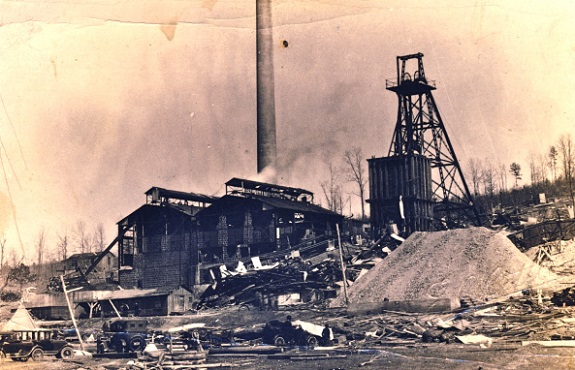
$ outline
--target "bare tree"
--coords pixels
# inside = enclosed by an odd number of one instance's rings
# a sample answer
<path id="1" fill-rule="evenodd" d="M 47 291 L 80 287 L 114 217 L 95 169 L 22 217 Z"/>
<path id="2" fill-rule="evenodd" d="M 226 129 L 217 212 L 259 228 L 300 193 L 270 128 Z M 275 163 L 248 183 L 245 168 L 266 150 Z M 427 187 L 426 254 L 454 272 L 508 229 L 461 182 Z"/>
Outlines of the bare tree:
<path id="1" fill-rule="evenodd" d="M 94 231 L 93 239 L 93 243 L 95 251 L 98 252 L 102 252 L 105 248 L 105 238 L 104 227 L 102 223 L 98 223 Z"/>
<path id="2" fill-rule="evenodd" d="M 484 190 L 484 194 L 489 196 L 491 197 L 494 195 L 495 191 L 495 171 L 491 165 L 492 164 L 486 163 L 482 171 L 481 176 L 482 181 Z"/>
<path id="3" fill-rule="evenodd" d="M 498 170 L 499 183 L 499 187 L 500 191 L 506 191 L 507 189 L 507 169 L 505 164 L 500 162 Z"/>
<path id="4" fill-rule="evenodd" d="M 329 180 L 321 182 L 320 185 L 321 187 L 327 202 L 328 208 L 330 211 L 341 213 L 343 209 L 343 198 L 339 175 L 339 172 L 330 162 L 329 167 Z"/>
<path id="5" fill-rule="evenodd" d="M 80 247 L 80 252 L 83 253 L 87 253 L 91 252 L 91 248 L 90 237 L 86 230 L 86 226 L 84 222 L 82 221 L 78 221 L 76 225 L 75 234 L 76 239 L 78 244 Z"/>
<path id="6" fill-rule="evenodd" d="M 39 232 L 35 243 L 35 247 L 37 255 L 37 262 L 39 269 L 43 265 L 44 259 L 45 245 L 46 235 L 45 230 L 43 227 Z"/>
<path id="7" fill-rule="evenodd" d="M 545 182 L 547 178 L 547 169 L 549 165 L 549 160 L 545 154 L 535 154 L 531 153 L 529 157 L 529 163 L 531 175 L 531 183 L 535 185 L 536 184 Z"/>
<path id="8" fill-rule="evenodd" d="M 482 172 L 481 168 L 482 168 L 481 162 L 478 158 L 472 157 L 469 161 L 469 170 L 470 172 L 473 189 L 474 194 L 475 196 L 479 195 L 481 179 Z"/>
<path id="9" fill-rule="evenodd" d="M 545 153 L 539 153 L 537 157 L 537 165 L 538 169 L 537 171 L 539 178 L 539 182 L 542 183 L 546 182 L 548 179 L 548 173 L 549 161 Z"/>
<path id="10" fill-rule="evenodd" d="M 521 167 L 518 163 L 514 162 L 510 165 L 510 173 L 514 176 L 515 180 L 515 187 L 518 187 L 518 180 L 521 180 L 521 175 L 522 177 L 521 171 Z"/>
<path id="11" fill-rule="evenodd" d="M 346 173 L 348 181 L 353 182 L 357 185 L 358 193 L 352 193 L 359 197 L 361 202 L 361 219 L 365 221 L 365 189 L 367 182 L 364 163 L 365 162 L 361 148 L 355 147 L 350 150 L 345 151 L 344 156 L 344 160 L 347 165 L 347 171 Z"/>
<path id="12" fill-rule="evenodd" d="M 552 173 L 554 182 L 555 181 L 557 180 L 556 173 L 556 167 L 558 154 L 559 154 L 555 146 L 551 146 L 549 152 L 548 157 L 549 155 L 549 163 Z"/>
<path id="13" fill-rule="evenodd" d="M 569 193 L 571 206 L 575 208 L 574 191 L 575 161 L 575 145 L 572 138 L 571 134 L 565 134 L 560 137 L 559 144 L 559 151 L 563 169 L 563 174 Z"/>
<path id="14" fill-rule="evenodd" d="M 530 176 L 531 184 L 536 184 L 537 182 L 537 169 L 536 164 L 535 157 L 532 153 L 528 158 L 529 162 Z"/>
<path id="15" fill-rule="evenodd" d="M 20 254 L 21 249 L 11 248 L 10 251 L 8 258 L 9 256 L 9 260 L 10 262 L 6 264 L 8 265 L 14 267 L 24 262 L 24 255 Z"/>
<path id="16" fill-rule="evenodd" d="M 68 233 L 67 229 L 65 229 L 63 233 L 64 234 L 58 234 L 58 241 L 57 245 L 59 258 L 63 261 L 68 257 L 69 240 Z"/>
<path id="17" fill-rule="evenodd" d="M 490 163 L 487 160 L 481 174 L 481 179 L 483 184 L 484 194 L 488 197 L 489 203 L 489 207 L 493 209 L 493 198 L 495 191 L 495 171 Z"/>

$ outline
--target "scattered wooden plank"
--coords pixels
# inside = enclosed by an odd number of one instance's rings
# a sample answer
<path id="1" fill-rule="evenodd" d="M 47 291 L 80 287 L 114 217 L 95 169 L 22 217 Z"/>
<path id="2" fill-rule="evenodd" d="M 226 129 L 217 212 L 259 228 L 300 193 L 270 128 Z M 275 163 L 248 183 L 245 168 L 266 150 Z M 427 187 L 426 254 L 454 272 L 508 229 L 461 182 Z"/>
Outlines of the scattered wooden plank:
<path id="1" fill-rule="evenodd" d="M 271 346 L 228 346 L 224 347 L 214 347 L 209 349 L 209 355 L 230 354 L 230 353 L 235 354 L 243 353 L 244 354 L 270 354 L 283 352 L 283 349 L 281 347 Z"/>
<path id="2" fill-rule="evenodd" d="M 106 352 L 102 354 L 92 354 L 92 358 L 97 359 L 97 358 L 104 359 L 119 359 L 136 358 L 138 357 L 137 353 L 126 353 L 110 352 Z"/>
<path id="3" fill-rule="evenodd" d="M 309 353 L 286 354 L 282 354 L 270 355 L 266 357 L 269 359 L 279 359 L 283 360 L 304 361 L 311 361 L 331 359 L 340 359 L 347 358 L 347 355 L 343 354 L 316 353 L 313 352 Z"/>
<path id="4" fill-rule="evenodd" d="M 294 357 L 315 357 L 313 358 L 320 357 L 330 357 L 330 353 L 315 353 L 312 351 L 308 353 L 292 353 L 272 354 L 267 356 L 267 358 L 272 359 L 290 359 Z"/>
<path id="5" fill-rule="evenodd" d="M 226 358 L 224 357 L 244 358 L 251 358 L 268 356 L 268 354 L 264 353 L 214 353 L 209 355 L 211 356 L 209 357 L 221 357 Z"/>
<path id="6" fill-rule="evenodd" d="M 240 366 L 239 364 L 227 363 L 210 363 L 209 364 L 205 364 L 173 365 L 162 365 L 163 370 L 164 369 L 194 369 L 215 368 L 227 368 Z"/>
<path id="7" fill-rule="evenodd" d="M 538 345 L 545 347 L 575 347 L 575 340 L 550 340 L 548 341 L 522 341 L 522 346 L 533 345 L 533 344 Z"/>
<path id="8" fill-rule="evenodd" d="M 416 344 L 417 342 L 414 340 L 395 340 L 393 341 L 381 341 L 380 340 L 379 345 L 385 347 L 390 347 L 411 346 Z"/>
<path id="9" fill-rule="evenodd" d="M 415 313 L 432 313 L 447 312 L 451 311 L 451 303 L 449 298 L 439 298 L 441 299 L 419 300 L 387 301 L 381 302 L 373 302 L 351 303 L 348 308 L 348 314 L 355 315 L 360 315 L 381 313 L 384 311 L 391 311 Z"/>
<path id="10" fill-rule="evenodd" d="M 294 356 L 289 359 L 291 361 L 314 361 L 332 359 L 343 359 L 347 358 L 347 355 L 334 355 L 332 356 Z"/>
<path id="11" fill-rule="evenodd" d="M 469 334 L 467 335 L 455 336 L 461 343 L 466 344 L 475 344 L 486 345 L 489 347 L 491 347 L 493 341 L 492 338 L 490 338 L 484 335 L 480 334 Z"/>

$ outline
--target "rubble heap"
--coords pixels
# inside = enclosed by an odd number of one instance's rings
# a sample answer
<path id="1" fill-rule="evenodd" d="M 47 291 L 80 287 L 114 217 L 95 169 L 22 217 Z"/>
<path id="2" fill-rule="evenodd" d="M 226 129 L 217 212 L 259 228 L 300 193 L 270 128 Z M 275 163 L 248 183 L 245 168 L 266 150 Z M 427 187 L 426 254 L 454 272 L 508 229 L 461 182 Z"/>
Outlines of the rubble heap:
<path id="1" fill-rule="evenodd" d="M 331 258 L 327 258 L 316 264 L 312 264 L 311 261 L 304 262 L 300 257 L 281 260 L 269 268 L 256 270 L 252 269 L 241 272 L 229 272 L 229 276 L 224 276 L 204 291 L 199 301 L 194 304 L 198 309 L 205 308 L 219 308 L 229 305 L 245 305 L 249 304 L 264 308 L 278 307 L 278 296 L 295 293 L 305 296 L 305 301 L 313 303 L 312 295 L 321 299 L 330 291 L 335 295 L 335 285 L 341 273 L 338 264 Z"/>
<path id="2" fill-rule="evenodd" d="M 345 335 L 347 341 L 358 347 L 402 345 L 429 342 L 466 343 L 466 340 L 482 338 L 488 344 L 517 343 L 523 341 L 558 341 L 565 340 L 572 341 L 575 337 L 575 330 L 572 326 L 574 311 L 572 307 L 558 308 L 547 300 L 539 304 L 536 297 L 527 295 L 516 299 L 510 299 L 497 303 L 491 303 L 456 312 L 440 314 L 432 314 L 388 312 L 367 317 L 351 317 L 344 319 L 335 317 L 328 320 L 335 333 Z M 555 342 L 560 346 L 566 343 Z"/>
<path id="3" fill-rule="evenodd" d="M 575 268 L 575 240 L 557 240 L 539 245 L 529 249 L 524 253 L 531 259 L 538 264 L 548 269 L 558 275 L 567 276 L 571 276 Z"/>
<path id="4" fill-rule="evenodd" d="M 519 251 L 505 235 L 485 228 L 469 228 L 435 232 L 415 232 L 398 248 L 386 258 L 379 262 L 349 289 L 349 299 L 350 303 L 369 302 L 381 302 L 385 300 L 411 300 L 449 298 L 453 307 L 459 307 L 462 298 L 480 301 L 506 296 L 525 289 L 544 288 L 555 289 L 554 285 L 558 282 L 558 276 L 538 265 Z M 332 305 L 337 306 L 341 304 L 340 296 Z"/>

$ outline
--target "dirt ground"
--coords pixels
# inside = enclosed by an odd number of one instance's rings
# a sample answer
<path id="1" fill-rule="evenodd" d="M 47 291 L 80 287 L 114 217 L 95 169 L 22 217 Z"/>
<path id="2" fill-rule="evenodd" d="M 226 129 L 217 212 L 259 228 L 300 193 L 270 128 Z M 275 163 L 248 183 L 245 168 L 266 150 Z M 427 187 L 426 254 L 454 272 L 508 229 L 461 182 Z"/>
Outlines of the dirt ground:
<path id="1" fill-rule="evenodd" d="M 417 343 L 405 345 L 379 345 L 356 347 L 347 345 L 331 350 L 288 350 L 282 354 L 292 358 L 271 358 L 267 355 L 208 355 L 208 364 L 226 363 L 231 365 L 220 368 L 266 370 L 302 370 L 306 369 L 331 370 L 365 368 L 363 369 L 456 370 L 462 369 L 477 370 L 538 370 L 542 369 L 575 370 L 575 351 L 571 348 L 547 348 L 536 345 L 522 346 L 520 341 L 495 341 L 490 348 L 483 348 L 478 345 L 466 345 L 458 343 Z M 334 320 L 359 320 L 359 318 L 344 318 L 344 313 L 337 310 L 256 311 L 239 311 L 230 309 L 180 317 L 149 318 L 152 325 L 158 327 L 169 327 L 190 322 L 205 322 L 209 325 L 221 324 L 223 328 L 233 325 L 247 327 L 273 319 L 283 319 L 288 313 L 297 319 L 319 322 L 325 319 Z M 94 359 L 86 361 L 66 362 L 50 357 L 39 362 L 29 361 L 24 363 L 7 360 L 0 361 L 0 369 L 17 370 L 66 370 L 77 369 L 96 370 L 135 369 L 127 366 L 129 359 Z M 99 322 L 82 321 L 82 327 L 97 326 Z M 360 319 L 369 321 L 369 317 Z"/>
<path id="2" fill-rule="evenodd" d="M 575 369 L 575 348 L 548 348 L 537 345 L 522 346 L 521 341 L 575 340 L 575 307 L 555 307 L 548 296 L 533 296 L 507 298 L 502 302 L 480 304 L 474 309 L 462 309 L 458 311 L 426 314 L 404 313 L 390 311 L 354 316 L 343 309 L 311 306 L 304 309 L 294 307 L 271 311 L 247 310 L 236 307 L 208 310 L 184 316 L 148 317 L 148 329 L 161 331 L 191 323 L 204 323 L 208 328 L 233 329 L 235 333 L 260 331 L 265 322 L 284 319 L 290 314 L 294 319 L 321 324 L 328 323 L 340 339 L 337 349 L 287 350 L 279 356 L 223 354 L 208 356 L 208 364 L 227 364 L 226 368 L 265 370 L 311 369 L 332 370 L 361 368 L 370 369 L 449 370 L 453 369 L 494 370 Z M 531 255 L 523 255 L 501 235 L 488 230 L 466 230 L 449 233 L 436 233 L 430 236 L 417 235 L 374 268 L 371 276 L 367 275 L 350 289 L 352 299 L 363 300 L 376 297 L 378 302 L 396 292 L 401 299 L 445 297 L 462 298 L 461 284 L 465 282 L 465 295 L 480 300 L 548 282 L 573 276 L 573 257 L 575 253 L 575 242 L 550 246 L 543 252 L 533 251 Z M 128 365 L 129 359 L 97 359 L 69 362 L 47 357 L 43 361 L 14 362 L 6 359 L 0 360 L 0 369 L 59 370 L 83 369 L 90 370 L 136 370 Z M 453 338 L 461 334 L 486 334 L 492 341 L 492 345 L 485 348 L 477 344 L 465 345 Z M 101 329 L 106 319 L 79 320 L 80 331 L 84 333 Z M 42 326 L 72 327 L 70 322 L 44 322 Z M 442 340 L 424 341 L 426 332 L 434 333 L 440 325 L 442 329 L 433 338 Z M 545 269 L 539 267 L 531 259 L 547 257 Z M 0 307 L 0 314 L 10 312 L 7 307 Z M 561 289 L 573 284 L 561 284 Z"/>
<path id="3" fill-rule="evenodd" d="M 465 345 L 457 342 L 445 343 L 424 343 L 415 339 L 413 344 L 397 344 L 406 339 L 397 338 L 388 343 L 382 337 L 382 345 L 359 340 L 357 347 L 345 342 L 339 348 L 331 350 L 289 350 L 282 354 L 289 358 L 271 358 L 266 355 L 208 355 L 209 364 L 227 363 L 231 365 L 219 368 L 266 370 L 311 369 L 333 370 L 362 368 L 369 369 L 452 370 L 458 369 L 489 370 L 502 369 L 506 370 L 575 369 L 575 351 L 571 348 L 547 348 L 536 345 L 521 346 L 521 339 L 512 337 L 514 332 L 510 330 L 505 337 L 494 337 L 493 345 L 488 349 L 477 345 Z M 254 329 L 269 320 L 283 320 L 288 314 L 298 320 L 314 322 L 329 322 L 360 334 L 378 327 L 399 328 L 396 324 L 403 321 L 431 322 L 434 317 L 446 318 L 449 314 L 438 315 L 430 314 L 401 314 L 388 312 L 383 314 L 357 317 L 349 316 L 341 309 L 318 309 L 279 311 L 246 311 L 231 307 L 221 310 L 212 310 L 192 315 L 168 317 L 148 317 L 152 329 L 165 329 L 193 322 L 203 322 L 210 327 Z M 544 315 L 520 313 L 525 309 L 514 311 L 505 305 L 498 310 L 492 310 L 478 317 L 464 316 L 472 322 L 480 323 L 483 328 L 495 327 L 504 317 L 510 325 L 518 325 L 516 333 L 521 333 L 521 325 L 526 325 L 534 332 L 525 338 L 532 340 L 546 340 L 546 332 L 560 333 L 559 329 L 572 324 L 575 312 L 572 308 L 556 309 L 548 313 L 549 319 L 543 320 Z M 90 370 L 136 370 L 127 366 L 129 359 L 94 359 L 85 361 L 67 362 L 47 356 L 43 361 L 14 362 L 6 359 L 0 362 L 0 369 L 59 370 L 83 369 Z M 82 330 L 101 327 L 102 319 L 80 320 Z M 533 320 L 538 321 L 539 325 L 533 325 Z"/>
<path id="4" fill-rule="evenodd" d="M 465 345 L 458 343 L 423 343 L 419 341 L 412 344 L 397 345 L 387 344 L 356 347 L 346 344 L 334 350 L 290 350 L 282 353 L 292 358 L 271 358 L 266 355 L 208 355 L 208 364 L 225 363 L 232 365 L 222 368 L 265 370 L 312 369 L 331 370 L 364 368 L 369 369 L 452 370 L 460 369 L 487 370 L 503 370 L 575 369 L 575 351 L 571 348 L 547 348 L 536 345 L 522 346 L 519 340 L 504 340 L 500 338 L 489 348 L 483 348 L 478 345 Z M 248 312 L 228 310 L 223 312 L 168 318 L 149 318 L 155 326 L 169 327 L 189 322 L 206 322 L 209 326 L 219 324 L 226 328 L 235 325 L 251 327 L 256 323 L 285 318 L 287 313 L 298 319 L 316 322 L 342 320 L 346 322 L 356 322 L 358 330 L 363 330 L 358 320 L 369 322 L 376 321 L 377 317 L 344 318 L 340 311 L 280 311 Z M 47 356 L 43 361 L 14 362 L 5 359 L 0 362 L 0 369 L 17 370 L 23 369 L 34 370 L 67 370 L 76 369 L 97 370 L 134 369 L 127 366 L 129 359 L 93 359 L 85 361 L 67 362 Z M 99 322 L 81 322 L 84 327 L 97 326 Z M 389 325 L 393 319 L 384 314 Z M 549 321 L 540 327 L 550 326 Z M 417 316 L 423 318 L 428 316 Z"/>
<path id="5" fill-rule="evenodd" d="M 475 346 L 437 344 L 420 345 L 410 347 L 403 347 L 364 349 L 356 352 L 342 351 L 332 353 L 333 358 L 301 360 L 270 359 L 266 356 L 248 357 L 211 357 L 208 363 L 229 363 L 231 368 L 262 370 L 266 369 L 283 370 L 292 369 L 296 370 L 313 369 L 323 370 L 336 369 L 350 369 L 361 368 L 365 369 L 454 370 L 467 369 L 480 370 L 534 370 L 547 369 L 562 370 L 575 369 L 575 354 L 572 348 L 545 348 L 537 346 L 509 346 L 482 348 Z M 39 362 L 30 361 L 23 363 L 6 360 L 0 363 L 0 368 L 11 370 L 68 370 L 75 369 L 106 370 L 125 368 L 128 360 L 107 360 L 97 359 L 81 363 L 67 362 L 47 359 Z"/>

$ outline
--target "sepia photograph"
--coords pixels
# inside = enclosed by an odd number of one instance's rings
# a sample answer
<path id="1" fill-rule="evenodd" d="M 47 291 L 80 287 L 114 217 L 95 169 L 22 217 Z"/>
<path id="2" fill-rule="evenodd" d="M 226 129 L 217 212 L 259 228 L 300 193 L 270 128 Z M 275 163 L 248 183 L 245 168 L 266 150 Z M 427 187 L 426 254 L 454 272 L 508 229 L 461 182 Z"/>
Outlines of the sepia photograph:
<path id="1" fill-rule="evenodd" d="M 575 335 L 575 6 L 570 1 L 456 0 L 138 0 L 8 0 L 0 1 L 0 280 L 0 369 L 257 369 L 574 369 Z"/>

